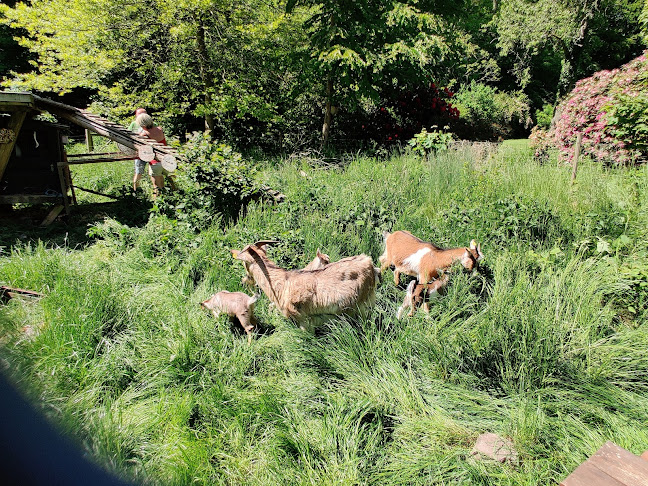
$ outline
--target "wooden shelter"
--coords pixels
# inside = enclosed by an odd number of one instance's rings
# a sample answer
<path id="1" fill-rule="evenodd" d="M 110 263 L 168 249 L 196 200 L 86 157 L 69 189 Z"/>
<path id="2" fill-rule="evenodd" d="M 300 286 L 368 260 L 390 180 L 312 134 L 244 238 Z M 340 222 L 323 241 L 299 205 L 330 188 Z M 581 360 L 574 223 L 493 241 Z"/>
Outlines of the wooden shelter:
<path id="1" fill-rule="evenodd" d="M 119 125 L 87 111 L 24 92 L 0 92 L 0 204 L 29 203 L 55 203 L 55 207 L 46 220 L 52 220 L 64 209 L 69 213 L 71 203 L 76 205 L 75 190 L 69 170 L 69 165 L 121 161 L 136 158 L 138 153 L 147 152 L 165 165 L 175 166 L 177 154 L 173 148 L 138 135 Z M 72 123 L 117 143 L 122 151 L 117 153 L 93 153 L 77 155 L 66 155 L 64 140 L 67 125 L 39 120 L 35 116 L 45 112 L 50 113 L 60 122 Z M 75 189 L 88 190 L 79 187 Z"/>

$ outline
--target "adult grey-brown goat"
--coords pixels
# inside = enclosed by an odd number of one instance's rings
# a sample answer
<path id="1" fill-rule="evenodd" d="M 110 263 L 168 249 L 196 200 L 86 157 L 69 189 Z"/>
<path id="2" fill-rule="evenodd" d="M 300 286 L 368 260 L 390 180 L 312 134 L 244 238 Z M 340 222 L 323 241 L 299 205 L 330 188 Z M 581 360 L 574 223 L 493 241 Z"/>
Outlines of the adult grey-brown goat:
<path id="1" fill-rule="evenodd" d="M 242 292 L 238 292 L 220 291 L 201 303 L 201 308 L 211 310 L 215 318 L 218 318 L 221 313 L 227 314 L 231 318 L 237 317 L 248 337 L 248 344 L 251 344 L 252 332 L 256 324 L 256 320 L 253 313 L 255 304 L 259 296 L 259 293 L 251 297 Z"/>
<path id="2" fill-rule="evenodd" d="M 301 328 L 312 332 L 315 322 L 336 315 L 353 316 L 366 313 L 375 302 L 375 291 L 379 273 L 369 256 L 361 255 L 344 258 L 314 270 L 284 270 L 267 258 L 266 247 L 271 242 L 260 241 L 239 251 L 232 250 L 233 257 L 244 262 L 246 274 L 242 283 L 249 285 L 257 285 L 284 316 L 298 324 Z"/>
<path id="3" fill-rule="evenodd" d="M 400 273 L 416 277 L 419 283 L 424 284 L 430 282 L 452 266 L 454 261 L 459 261 L 466 269 L 471 270 L 477 267 L 478 263 L 483 257 L 480 246 L 473 239 L 468 247 L 463 247 L 444 249 L 416 237 L 407 231 L 397 231 L 391 234 L 384 232 L 385 244 L 385 250 L 379 259 L 381 265 L 380 269 L 381 273 L 389 266 L 394 266 L 394 281 L 397 286 L 400 280 Z"/>

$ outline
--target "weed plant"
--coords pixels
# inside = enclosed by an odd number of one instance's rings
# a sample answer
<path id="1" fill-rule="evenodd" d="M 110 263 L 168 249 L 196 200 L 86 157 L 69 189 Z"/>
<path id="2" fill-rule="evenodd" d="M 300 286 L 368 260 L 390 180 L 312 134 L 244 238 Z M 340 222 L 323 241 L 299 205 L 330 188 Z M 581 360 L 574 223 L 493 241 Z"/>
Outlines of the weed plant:
<path id="1" fill-rule="evenodd" d="M 94 243 L 80 249 L 42 242 L 10 246 L 0 258 L 0 282 L 44 293 L 39 301 L 14 299 L 0 307 L 1 351 L 6 373 L 49 417 L 106 468 L 139 484 L 251 484 L 520 485 L 557 483 L 609 439 L 637 454 L 648 448 L 648 331 L 645 320 L 648 294 L 646 170 L 614 171 L 583 163 L 575 187 L 570 187 L 568 168 L 536 164 L 525 145 L 504 145 L 498 152 L 481 157 L 469 149 L 451 150 L 425 161 L 410 154 L 379 161 L 359 155 L 343 167 L 325 168 L 302 161 L 273 162 L 259 168 L 258 181 L 286 195 L 282 204 L 252 202 L 238 220 L 220 220 L 198 233 L 193 226 L 155 212 L 141 228 L 110 217 L 94 223 L 90 231 Z M 434 302 L 430 310 L 399 321 L 394 317 L 405 293 L 386 271 L 372 316 L 355 323 L 340 317 L 310 336 L 285 319 L 262 296 L 255 311 L 261 324 L 250 347 L 238 326 L 204 313 L 197 304 L 219 289 L 241 290 L 242 267 L 229 252 L 260 239 L 278 239 L 268 256 L 284 267 L 299 268 L 312 259 L 318 247 L 335 259 L 363 252 L 377 260 L 382 251 L 382 232 L 403 229 L 444 246 L 467 245 L 472 237 L 481 242 L 486 258 L 478 275 L 454 272 L 445 296 Z M 469 454 L 478 434 L 492 432 L 512 438 L 521 458 L 517 464 L 474 461 Z M 23 326 L 34 326 L 41 332 L 29 337 Z"/>

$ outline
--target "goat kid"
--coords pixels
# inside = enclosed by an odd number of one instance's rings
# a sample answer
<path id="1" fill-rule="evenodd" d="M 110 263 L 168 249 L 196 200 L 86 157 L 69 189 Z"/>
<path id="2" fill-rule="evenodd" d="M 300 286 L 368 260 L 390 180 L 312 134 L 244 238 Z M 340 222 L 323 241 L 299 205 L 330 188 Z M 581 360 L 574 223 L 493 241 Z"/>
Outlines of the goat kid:
<path id="1" fill-rule="evenodd" d="M 330 263 L 330 259 L 329 255 L 321 253 L 319 247 L 316 253 L 316 257 L 307 265 L 302 270 L 314 270 L 322 268 Z"/>
<path id="2" fill-rule="evenodd" d="M 246 274 L 242 282 L 247 285 L 257 285 L 284 316 L 295 322 L 304 330 L 313 331 L 314 321 L 325 319 L 333 315 L 341 315 L 354 316 L 360 313 L 366 313 L 375 302 L 375 291 L 379 273 L 369 256 L 363 255 L 348 257 L 314 270 L 284 270 L 267 258 L 266 247 L 271 242 L 261 241 L 247 246 L 242 251 L 232 250 L 233 257 L 244 262 Z"/>
<path id="3" fill-rule="evenodd" d="M 426 313 L 429 313 L 429 300 L 438 297 L 438 294 L 443 291 L 449 279 L 449 274 L 445 274 L 440 278 L 430 283 L 421 284 L 416 280 L 412 280 L 409 284 L 407 288 L 405 297 L 401 306 L 397 312 L 397 320 L 401 318 L 406 309 L 410 309 L 408 316 L 412 317 L 416 309 L 423 303 L 423 308 Z"/>
<path id="4" fill-rule="evenodd" d="M 201 303 L 201 308 L 211 310 L 215 318 L 218 318 L 221 313 L 226 314 L 232 319 L 237 318 L 247 335 L 248 339 L 248 346 L 251 342 L 252 336 L 252 331 L 257 323 L 253 313 L 255 304 L 260 294 L 256 294 L 251 297 L 242 292 L 238 292 L 220 291 Z"/>
<path id="5" fill-rule="evenodd" d="M 401 273 L 413 276 L 421 283 L 428 283 L 450 268 L 454 261 L 460 261 L 464 268 L 471 271 L 477 267 L 478 263 L 483 257 L 480 244 L 472 240 L 469 247 L 463 247 L 444 249 L 416 237 L 409 232 L 400 230 L 390 234 L 384 232 L 385 244 L 385 250 L 379 259 L 381 264 L 380 272 L 393 265 L 394 269 L 394 282 L 398 286 Z"/>

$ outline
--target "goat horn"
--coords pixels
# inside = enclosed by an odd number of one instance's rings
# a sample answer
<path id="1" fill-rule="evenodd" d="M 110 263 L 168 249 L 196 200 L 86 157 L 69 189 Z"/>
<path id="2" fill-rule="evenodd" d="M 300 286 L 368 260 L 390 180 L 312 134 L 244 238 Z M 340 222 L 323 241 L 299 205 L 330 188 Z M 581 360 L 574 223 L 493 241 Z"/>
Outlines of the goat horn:
<path id="1" fill-rule="evenodd" d="M 256 242 L 255 241 L 254 246 L 260 247 L 265 245 L 276 244 L 280 243 L 279 241 L 275 240 L 260 240 Z"/>

